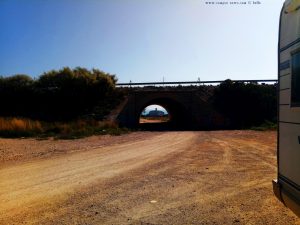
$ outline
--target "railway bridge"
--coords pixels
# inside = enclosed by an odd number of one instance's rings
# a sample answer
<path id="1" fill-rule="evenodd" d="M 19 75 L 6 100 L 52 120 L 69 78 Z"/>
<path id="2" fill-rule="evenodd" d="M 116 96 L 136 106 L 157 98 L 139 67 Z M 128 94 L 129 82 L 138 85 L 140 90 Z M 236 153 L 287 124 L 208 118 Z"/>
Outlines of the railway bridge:
<path id="1" fill-rule="evenodd" d="M 132 128 L 140 127 L 139 120 L 141 114 L 146 107 L 150 105 L 159 105 L 163 107 L 168 111 L 170 119 L 168 126 L 172 128 L 181 129 L 199 129 L 203 130 L 208 129 L 215 129 L 225 127 L 228 125 L 224 116 L 215 111 L 212 105 L 212 96 L 217 84 L 224 81 L 205 81 L 203 82 L 168 82 L 146 83 L 121 83 L 117 85 L 120 87 L 125 87 L 129 89 L 128 95 L 117 115 L 117 119 L 120 125 Z M 235 82 L 254 82 L 259 83 L 275 82 L 278 80 L 240 80 Z"/>

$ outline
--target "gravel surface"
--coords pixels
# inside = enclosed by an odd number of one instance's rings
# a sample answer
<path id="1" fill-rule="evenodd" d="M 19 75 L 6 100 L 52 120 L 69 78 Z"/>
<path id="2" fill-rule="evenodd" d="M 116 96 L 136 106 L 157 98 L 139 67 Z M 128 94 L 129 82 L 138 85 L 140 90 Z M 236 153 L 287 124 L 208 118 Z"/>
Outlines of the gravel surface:
<path id="1" fill-rule="evenodd" d="M 153 224 L 292 224 L 300 224 L 300 220 L 273 196 L 271 180 L 276 177 L 276 132 L 234 131 L 213 131 L 211 132 L 137 132 L 115 137 L 111 136 L 97 136 L 75 140 L 0 139 L 0 224 Z"/>

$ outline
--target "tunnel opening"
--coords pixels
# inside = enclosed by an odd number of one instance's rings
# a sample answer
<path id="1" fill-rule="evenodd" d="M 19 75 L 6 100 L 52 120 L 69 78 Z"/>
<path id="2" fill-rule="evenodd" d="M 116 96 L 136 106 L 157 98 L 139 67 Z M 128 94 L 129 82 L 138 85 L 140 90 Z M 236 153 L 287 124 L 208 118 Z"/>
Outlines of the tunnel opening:
<path id="1" fill-rule="evenodd" d="M 188 110 L 185 109 L 183 105 L 174 100 L 166 98 L 156 99 L 146 103 L 139 111 L 138 116 L 138 127 L 144 130 L 180 130 L 185 129 L 187 124 L 189 124 L 189 120 L 190 116 L 188 114 Z"/>
<path id="2" fill-rule="evenodd" d="M 143 124 L 152 123 L 150 124 L 157 123 L 167 123 L 170 121 L 170 117 L 169 113 L 167 109 L 160 105 L 150 105 L 143 109 L 142 113 L 140 114 L 139 123 L 139 124 Z"/>

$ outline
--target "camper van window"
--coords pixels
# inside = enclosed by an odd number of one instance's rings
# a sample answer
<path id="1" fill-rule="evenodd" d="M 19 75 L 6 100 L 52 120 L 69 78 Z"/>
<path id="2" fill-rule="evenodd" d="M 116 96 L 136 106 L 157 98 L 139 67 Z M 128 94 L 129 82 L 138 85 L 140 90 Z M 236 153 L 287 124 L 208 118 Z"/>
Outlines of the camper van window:
<path id="1" fill-rule="evenodd" d="M 292 73 L 291 98 L 291 106 L 294 107 L 300 107 L 300 51 L 299 51 L 292 55 Z"/>

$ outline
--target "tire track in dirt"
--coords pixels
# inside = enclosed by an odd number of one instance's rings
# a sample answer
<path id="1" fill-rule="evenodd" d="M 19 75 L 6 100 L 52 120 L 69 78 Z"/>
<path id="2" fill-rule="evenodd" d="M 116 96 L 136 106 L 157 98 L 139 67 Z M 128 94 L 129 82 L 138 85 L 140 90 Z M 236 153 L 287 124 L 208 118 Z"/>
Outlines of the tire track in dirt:
<path id="1" fill-rule="evenodd" d="M 40 160 L 3 167 L 0 171 L 0 224 L 41 224 L 45 225 L 82 224 L 195 224 L 300 224 L 299 220 L 288 210 L 276 200 L 272 192 L 271 181 L 276 174 L 276 159 L 272 161 L 275 150 L 273 143 L 276 138 L 269 138 L 271 133 L 243 131 L 219 131 L 217 132 L 167 132 L 157 135 L 119 144 Z"/>
<path id="2" fill-rule="evenodd" d="M 0 170 L 0 218 L 6 217 L 17 205 L 20 210 L 25 204 L 27 209 L 32 203 L 36 208 L 38 204 L 44 200 L 59 197 L 64 198 L 64 194 L 72 192 L 79 187 L 103 179 L 108 179 L 114 176 L 145 164 L 151 161 L 175 151 L 182 151 L 195 136 L 193 133 L 173 133 L 172 135 L 165 133 L 158 137 L 147 140 L 133 142 L 111 147 L 95 149 L 88 152 L 78 153 L 47 160 L 36 161 L 6 168 Z"/>

